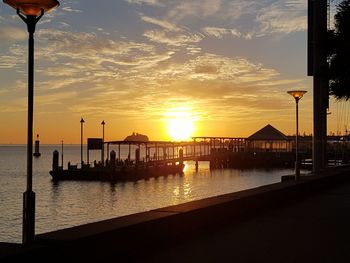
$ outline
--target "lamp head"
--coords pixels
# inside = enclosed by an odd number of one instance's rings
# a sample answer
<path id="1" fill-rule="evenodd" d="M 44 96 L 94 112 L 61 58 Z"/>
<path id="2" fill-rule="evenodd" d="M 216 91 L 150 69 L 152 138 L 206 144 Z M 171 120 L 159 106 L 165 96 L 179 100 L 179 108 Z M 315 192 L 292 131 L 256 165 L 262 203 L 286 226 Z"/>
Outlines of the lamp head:
<path id="1" fill-rule="evenodd" d="M 105 125 L 104 119 L 101 123 L 101 125 Z"/>
<path id="2" fill-rule="evenodd" d="M 85 122 L 83 118 L 81 118 L 80 123 L 84 123 Z"/>
<path id="3" fill-rule="evenodd" d="M 59 2 L 56 0 L 3 0 L 3 2 L 9 5 L 15 9 L 20 11 L 23 15 L 28 16 L 34 16 L 36 17 L 40 15 L 42 11 L 46 13 L 47 12 L 48 12 L 54 8 L 59 6 Z"/>
<path id="4" fill-rule="evenodd" d="M 294 97 L 297 103 L 300 100 L 307 91 L 303 90 L 291 90 L 293 91 L 288 91 L 287 93 Z"/>

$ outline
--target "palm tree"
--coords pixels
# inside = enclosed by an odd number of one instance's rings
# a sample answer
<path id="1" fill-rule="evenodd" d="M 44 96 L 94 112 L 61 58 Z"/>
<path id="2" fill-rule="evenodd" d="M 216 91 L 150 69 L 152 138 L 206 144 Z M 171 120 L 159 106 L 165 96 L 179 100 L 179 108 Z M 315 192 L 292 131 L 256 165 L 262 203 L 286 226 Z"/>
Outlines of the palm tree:
<path id="1" fill-rule="evenodd" d="M 338 99 L 343 99 L 347 100 L 350 99 L 350 0 L 344 0 L 337 6 L 337 12 L 335 16 L 335 30 L 329 31 L 329 43 L 328 47 L 329 61 L 330 63 L 329 68 L 330 90 L 330 94 L 334 96 Z"/>

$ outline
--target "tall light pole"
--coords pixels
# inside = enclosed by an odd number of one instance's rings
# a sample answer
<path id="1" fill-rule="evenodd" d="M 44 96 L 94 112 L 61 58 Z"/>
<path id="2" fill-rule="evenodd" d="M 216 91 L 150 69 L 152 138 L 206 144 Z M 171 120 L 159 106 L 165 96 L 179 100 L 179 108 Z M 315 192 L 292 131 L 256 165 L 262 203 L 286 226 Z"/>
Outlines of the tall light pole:
<path id="1" fill-rule="evenodd" d="M 104 163 L 104 137 L 105 133 L 104 135 L 105 132 L 104 127 L 105 123 L 104 120 L 101 122 L 102 128 L 103 126 L 102 131 L 102 146 L 101 157 L 101 161 L 103 165 Z"/>
<path id="2" fill-rule="evenodd" d="M 3 0 L 3 2 L 16 9 L 18 15 L 26 24 L 29 35 L 28 44 L 28 111 L 27 144 L 27 183 L 26 190 L 23 194 L 23 218 L 22 241 L 25 245 L 33 242 L 35 237 L 35 194 L 32 190 L 32 185 L 33 159 L 33 121 L 34 73 L 34 34 L 37 23 L 44 14 L 54 8 L 59 6 L 59 2 L 55 0 Z"/>
<path id="3" fill-rule="evenodd" d="M 83 168 L 83 125 L 85 122 L 83 118 L 82 117 L 80 121 L 81 125 L 81 168 Z"/>
<path id="4" fill-rule="evenodd" d="M 300 179 L 300 169 L 298 151 L 299 153 L 299 136 L 298 111 L 298 105 L 299 101 L 307 91 L 303 90 L 294 90 L 292 91 L 288 91 L 287 93 L 294 97 L 296 104 L 296 130 L 295 149 L 296 153 L 295 168 L 295 179 L 298 180 Z"/>

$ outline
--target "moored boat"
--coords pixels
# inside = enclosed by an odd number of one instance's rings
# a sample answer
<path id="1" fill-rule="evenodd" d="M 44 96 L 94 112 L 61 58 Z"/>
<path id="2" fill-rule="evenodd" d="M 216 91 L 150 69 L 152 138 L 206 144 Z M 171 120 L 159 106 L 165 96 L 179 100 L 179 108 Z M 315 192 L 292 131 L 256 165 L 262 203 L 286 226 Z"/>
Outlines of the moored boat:
<path id="1" fill-rule="evenodd" d="M 81 168 L 77 168 L 77 166 L 71 166 L 67 169 L 62 169 L 61 167 L 57 167 L 51 170 L 50 173 L 54 181 L 67 180 L 101 181 L 133 181 L 141 179 L 145 179 L 153 177 L 163 176 L 171 174 L 183 174 L 184 164 L 172 164 L 152 165 L 141 165 L 119 166 L 101 166 L 91 167 L 87 165 Z"/>

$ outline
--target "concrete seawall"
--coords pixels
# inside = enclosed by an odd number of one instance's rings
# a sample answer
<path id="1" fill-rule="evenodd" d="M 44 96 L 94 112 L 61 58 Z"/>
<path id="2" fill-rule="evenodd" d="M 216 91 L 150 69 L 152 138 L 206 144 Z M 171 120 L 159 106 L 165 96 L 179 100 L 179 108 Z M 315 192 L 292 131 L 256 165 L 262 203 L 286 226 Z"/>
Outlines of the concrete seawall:
<path id="1" fill-rule="evenodd" d="M 113 258 L 126 261 L 141 261 L 144 255 L 151 253 L 156 253 L 164 248 L 178 244 L 190 239 L 194 239 L 197 235 L 229 225 L 235 224 L 256 216 L 271 209 L 277 209 L 346 182 L 350 179 L 348 167 L 340 167 L 328 171 L 318 176 L 309 176 L 298 182 L 292 181 L 284 182 L 219 196 L 154 210 L 146 212 L 84 225 L 37 235 L 35 245 L 28 247 L 17 246 L 12 251 L 2 254 L 0 259 L 9 261 L 26 259 L 45 260 L 50 259 L 60 261 L 64 260 L 97 261 Z"/>

